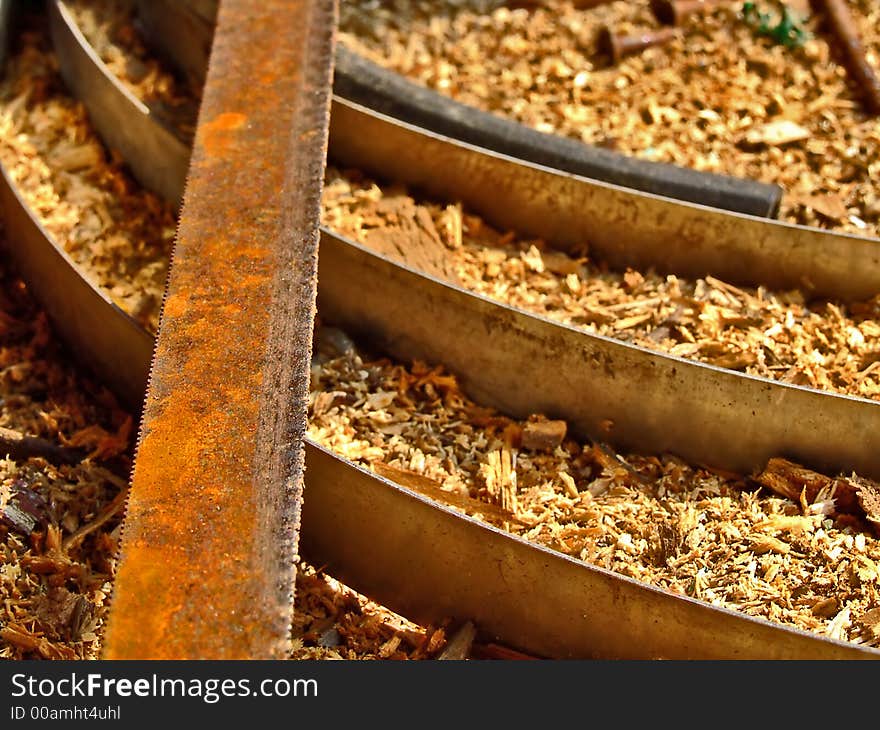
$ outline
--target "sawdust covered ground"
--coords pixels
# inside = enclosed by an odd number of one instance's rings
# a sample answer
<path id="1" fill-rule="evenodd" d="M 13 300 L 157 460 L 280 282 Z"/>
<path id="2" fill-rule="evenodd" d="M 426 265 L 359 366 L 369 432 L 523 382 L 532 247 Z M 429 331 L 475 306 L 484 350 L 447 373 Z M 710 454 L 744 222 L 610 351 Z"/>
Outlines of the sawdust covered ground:
<path id="1" fill-rule="evenodd" d="M 880 119 L 868 117 L 814 17 L 804 26 L 813 36 L 802 49 L 789 50 L 755 34 L 741 17 L 742 2 L 732 1 L 685 25 L 682 38 L 608 67 L 596 49 L 596 35 L 602 23 L 623 34 L 659 27 L 646 2 L 619 1 L 580 11 L 568 0 L 543 0 L 516 4 L 485 0 L 348 0 L 340 6 L 340 41 L 374 61 L 462 102 L 507 116 L 533 127 L 643 158 L 780 184 L 784 188 L 783 219 L 877 238 L 880 227 Z M 874 69 L 880 73 L 880 7 L 875 0 L 852 0 L 850 4 Z M 790 0 L 791 7 L 806 7 L 806 2 Z"/>
<path id="2" fill-rule="evenodd" d="M 724 474 L 689 464 L 671 455 L 618 455 L 605 445 L 569 438 L 564 425 L 535 414 L 527 420 L 512 419 L 474 402 L 463 393 L 454 374 L 424 363 L 400 363 L 364 353 L 340 333 L 325 330 L 318 363 L 313 369 L 309 436 L 337 453 L 391 479 L 538 544 L 666 590 L 781 624 L 852 642 L 880 647 L 880 541 L 864 515 L 842 514 L 842 492 L 829 489 L 795 500 L 776 496 L 747 475 Z M 794 492 L 801 493 L 803 473 L 798 472 Z"/>
<path id="3" fill-rule="evenodd" d="M 0 659 L 91 659 L 99 656 L 102 630 L 107 617 L 125 498 L 134 430 L 132 415 L 122 410 L 108 391 L 71 362 L 52 331 L 44 314 L 35 306 L 26 286 L 11 272 L 5 257 L 0 258 L 0 427 L 43 438 L 62 446 L 83 451 L 87 457 L 72 465 L 55 466 L 38 457 L 22 460 L 0 459 Z M 347 659 L 416 659 L 436 656 L 446 644 L 445 626 L 424 627 L 412 623 L 357 593 L 305 562 L 297 579 L 292 658 Z M 35 519 L 34 531 L 21 531 L 15 508 L 28 510 Z"/>

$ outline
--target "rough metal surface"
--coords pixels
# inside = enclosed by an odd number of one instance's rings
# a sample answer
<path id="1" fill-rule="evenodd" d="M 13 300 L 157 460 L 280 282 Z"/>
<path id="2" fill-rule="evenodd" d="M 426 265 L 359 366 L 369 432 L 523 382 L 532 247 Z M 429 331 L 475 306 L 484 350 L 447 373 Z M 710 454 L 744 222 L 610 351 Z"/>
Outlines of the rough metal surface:
<path id="1" fill-rule="evenodd" d="M 224 0 L 220 13 L 144 414 L 105 645 L 106 658 L 281 658 L 288 651 L 303 472 L 303 452 L 316 281 L 319 206 L 329 109 L 335 5 L 329 0 L 271 0 L 256 7 L 244 0 Z"/>
<path id="2" fill-rule="evenodd" d="M 399 265 L 325 231 L 321 242 L 319 308 L 323 318 L 398 359 L 442 363 L 459 377 L 463 388 L 475 400 L 522 419 L 535 412 L 566 420 L 573 433 L 613 444 L 618 449 L 649 454 L 670 452 L 692 461 L 747 474 L 779 455 L 830 472 L 853 470 L 880 479 L 880 403 L 782 383 L 647 350 L 517 310 Z"/>
<path id="3" fill-rule="evenodd" d="M 685 203 L 571 175 L 481 150 L 378 115 L 374 112 L 336 98 L 331 119 L 330 156 L 341 165 L 356 167 L 383 180 L 394 180 L 443 199 L 461 201 L 496 227 L 539 238 L 563 248 L 588 243 L 594 258 L 605 260 L 611 268 L 650 268 L 694 278 L 711 274 L 731 282 L 780 288 L 801 288 L 807 295 L 826 296 L 850 301 L 871 298 L 880 292 L 880 240 L 852 236 Z"/>

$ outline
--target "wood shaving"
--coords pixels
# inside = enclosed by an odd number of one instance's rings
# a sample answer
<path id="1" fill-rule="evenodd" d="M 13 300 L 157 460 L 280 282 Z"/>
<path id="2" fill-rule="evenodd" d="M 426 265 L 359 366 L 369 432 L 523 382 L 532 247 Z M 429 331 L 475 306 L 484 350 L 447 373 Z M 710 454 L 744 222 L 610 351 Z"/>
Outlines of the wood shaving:
<path id="1" fill-rule="evenodd" d="M 316 361 L 310 434 L 345 457 L 451 495 L 456 506 L 536 542 L 668 590 L 849 641 L 880 645 L 877 593 L 880 546 L 858 518 L 833 515 L 823 502 L 768 496 L 747 481 L 685 464 L 674 457 L 623 456 L 564 436 L 556 446 L 529 450 L 521 440 L 529 421 L 514 421 L 470 402 L 443 369 L 363 359 L 340 333 L 337 356 Z M 646 54 L 604 74 L 593 67 L 584 41 L 597 21 L 622 17 L 620 28 L 640 21 L 643 9 L 619 2 L 587 12 L 553 0 L 533 11 L 394 2 L 395 13 L 374 1 L 343 5 L 344 38 L 353 46 L 390 44 L 389 58 L 417 59 L 406 72 L 473 103 L 525 118 L 534 126 L 657 159 L 784 183 L 791 194 L 783 212 L 793 220 L 871 234 L 880 209 L 870 176 L 876 177 L 877 128 L 861 118 L 820 39 L 793 60 L 745 36 L 716 12 L 712 32 Z M 608 273 L 587 256 L 572 257 L 491 229 L 457 204 L 418 206 L 397 198 L 428 237 L 454 253 L 452 272 L 467 286 L 528 309 L 648 346 L 785 380 L 875 398 L 880 383 L 876 300 L 846 309 L 829 301 L 807 305 L 799 293 L 744 290 L 710 278 L 692 282 L 645 272 Z M 44 223 L 82 266 L 126 308 L 154 329 L 174 226 L 172 212 L 131 182 L 94 136 L 82 108 L 60 92 L 54 60 L 41 39 L 29 34 L 0 95 L 0 154 Z M 26 538 L 8 531 L 2 536 L 0 657 L 96 657 L 110 589 L 119 518 L 111 507 L 125 486 L 90 458 L 81 464 L 56 468 L 43 463 L 0 462 L 3 487 L 24 478 L 53 508 L 49 527 Z M 51 343 L 44 316 L 10 316 L 0 307 L 0 336 L 20 343 L 3 350 L 1 425 L 90 448 L 98 459 L 126 450 L 132 429 L 106 392 L 52 360 L 39 360 Z M 299 570 L 293 658 L 421 658 L 437 656 L 446 644 L 445 627 L 418 627 L 369 602 L 309 565 Z M 141 98 L 188 94 L 165 85 L 158 69 L 145 86 L 125 67 L 134 47 L 117 19 L 85 17 L 99 5 L 82 1 L 75 8 L 105 60 Z M 385 193 L 371 183 L 332 177 L 325 215 L 350 236 L 385 227 L 368 223 Z M 781 118 L 808 130 L 810 136 L 743 150 L 746 133 Z M 878 495 L 856 480 L 868 518 Z M 720 101 L 715 77 L 738 82 Z M 555 87 L 570 87 L 570 100 L 551 103 Z M 740 43 L 717 57 L 717 45 L 730 36 Z M 461 31 L 471 47 L 457 69 Z M 496 53 L 484 53 L 478 43 L 492 37 Z M 488 82 L 494 69 L 503 83 Z"/>
<path id="2" fill-rule="evenodd" d="M 806 23 L 813 36 L 802 49 L 791 51 L 757 37 L 738 16 L 736 3 L 697 17 L 685 25 L 682 38 L 607 68 L 595 49 L 598 29 L 606 24 L 624 34 L 657 25 L 646 3 L 614 2 L 582 10 L 569 0 L 549 0 L 525 8 L 495 0 L 345 0 L 340 7 L 340 41 L 368 58 L 459 101 L 513 118 L 543 132 L 560 134 L 642 158 L 779 184 L 785 191 L 781 213 L 783 220 L 867 236 L 880 237 L 880 120 L 866 117 L 815 18 Z M 112 70 L 139 98 L 158 111 L 170 110 L 179 129 L 193 126 L 201 90 L 187 87 L 148 55 L 134 28 L 130 0 L 76 0 L 72 7 L 88 38 Z M 870 60 L 880 69 L 880 10 L 872 0 L 857 0 L 852 4 Z M 456 217 L 449 217 L 453 240 Z"/>
<path id="3" fill-rule="evenodd" d="M 121 410 L 107 390 L 76 371 L 56 342 L 44 315 L 35 308 L 23 283 L 7 272 L 5 262 L 0 258 L 0 424 L 62 444 L 100 445 L 99 454 L 72 465 L 54 466 L 40 457 L 18 462 L 0 457 L 0 513 L 16 489 L 27 489 L 47 511 L 45 521 L 32 520 L 26 535 L 0 519 L 0 659 L 98 659 L 114 575 L 127 482 L 106 468 L 106 461 L 121 459 L 129 465 L 132 442 L 131 415 Z M 427 659 L 438 655 L 446 645 L 444 626 L 421 627 L 358 594 L 304 561 L 297 576 L 292 659 Z M 381 652 L 391 639 L 398 641 L 394 648 Z"/>

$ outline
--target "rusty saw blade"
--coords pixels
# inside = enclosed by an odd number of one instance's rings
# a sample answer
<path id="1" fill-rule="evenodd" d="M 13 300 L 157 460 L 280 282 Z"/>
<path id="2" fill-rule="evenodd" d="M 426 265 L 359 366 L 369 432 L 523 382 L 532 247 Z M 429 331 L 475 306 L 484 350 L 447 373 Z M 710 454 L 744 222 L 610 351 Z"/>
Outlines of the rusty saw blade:
<path id="1" fill-rule="evenodd" d="M 333 0 L 223 0 L 219 18 L 143 417 L 105 647 L 105 658 L 282 658 L 288 651 L 302 487 L 311 338 L 315 310 L 319 205 L 327 139 L 336 8 Z"/>

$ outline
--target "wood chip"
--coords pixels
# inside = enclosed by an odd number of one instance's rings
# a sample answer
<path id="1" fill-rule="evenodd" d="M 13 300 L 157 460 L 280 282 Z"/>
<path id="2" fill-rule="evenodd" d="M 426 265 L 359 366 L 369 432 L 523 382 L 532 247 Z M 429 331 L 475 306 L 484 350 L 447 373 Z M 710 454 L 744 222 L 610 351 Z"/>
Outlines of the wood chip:
<path id="1" fill-rule="evenodd" d="M 748 130 L 744 139 L 749 145 L 759 145 L 780 146 L 804 140 L 810 138 L 810 131 L 804 127 L 786 119 L 770 122 L 759 127 Z"/>
<path id="2" fill-rule="evenodd" d="M 474 625 L 471 621 L 467 621 L 456 631 L 450 637 L 446 647 L 437 659 L 442 660 L 463 660 L 468 659 L 474 641 L 476 637 L 476 629 Z"/>
<path id="3" fill-rule="evenodd" d="M 862 512 L 857 499 L 858 487 L 849 480 L 842 478 L 833 479 L 827 476 L 811 470 L 783 458 L 771 458 L 762 472 L 755 477 L 755 481 L 773 491 L 794 501 L 798 501 L 803 491 L 807 503 L 812 503 L 826 499 L 833 499 L 837 511 L 851 514 Z"/>
<path id="4" fill-rule="evenodd" d="M 543 421 L 529 421 L 524 424 L 522 431 L 522 448 L 534 451 L 548 451 L 559 447 L 567 434 L 567 422 L 560 420 L 545 420 Z"/>

